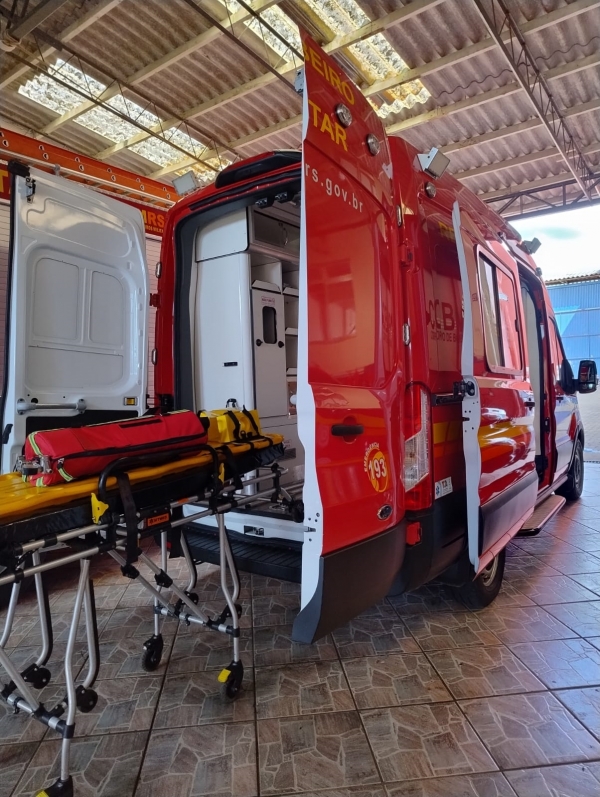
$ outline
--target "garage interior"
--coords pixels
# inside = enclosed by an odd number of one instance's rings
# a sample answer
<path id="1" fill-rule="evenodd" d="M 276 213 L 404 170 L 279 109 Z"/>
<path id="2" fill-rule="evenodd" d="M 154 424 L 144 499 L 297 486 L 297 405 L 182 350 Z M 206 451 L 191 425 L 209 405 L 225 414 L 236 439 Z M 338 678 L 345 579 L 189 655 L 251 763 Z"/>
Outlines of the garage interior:
<path id="1" fill-rule="evenodd" d="M 77 797 L 249 797 L 290 795 L 343 797 L 596 797 L 600 794 L 600 464 L 587 461 L 584 497 L 568 506 L 535 537 L 517 537 L 508 547 L 504 587 L 493 605 L 475 614 L 466 610 L 444 586 L 435 584 L 381 603 L 312 646 L 291 642 L 291 625 L 300 605 L 298 584 L 242 573 L 242 650 L 249 663 L 242 696 L 233 703 L 221 703 L 215 674 L 230 661 L 229 641 L 192 626 L 168 627 L 161 668 L 149 674 L 140 667 L 140 646 L 152 631 L 151 602 L 135 582 L 128 586 L 109 557 L 91 561 L 101 641 L 97 708 L 79 716 L 72 752 Z M 402 136 L 424 153 L 436 146 L 450 158 L 449 172 L 509 221 L 600 204 L 600 0 L 507 0 L 508 18 L 495 0 L 77 0 L 0 0 L 0 329 L 4 327 L 9 238 L 8 160 L 17 159 L 47 169 L 137 205 L 144 212 L 147 263 L 153 293 L 165 213 L 178 199 L 176 180 L 191 172 L 198 187 L 210 184 L 224 167 L 262 152 L 301 148 L 301 102 L 293 83 L 303 62 L 299 25 L 321 44 L 373 104 L 389 135 Z M 61 743 L 48 730 L 0 701 L 0 797 L 35 794 L 57 778 Z M 58 673 L 80 570 L 74 564 L 49 576 L 55 646 L 49 667 Z M 31 590 L 21 599 L 7 650 L 20 670 L 34 658 L 41 639 L 35 593 Z M 199 566 L 198 599 L 208 610 L 222 604 L 217 567 Z M 60 677 L 42 691 L 45 704 L 63 698 Z M 149 547 L 148 554 L 159 562 L 158 548 Z M 179 559 L 169 572 L 177 579 Z"/>

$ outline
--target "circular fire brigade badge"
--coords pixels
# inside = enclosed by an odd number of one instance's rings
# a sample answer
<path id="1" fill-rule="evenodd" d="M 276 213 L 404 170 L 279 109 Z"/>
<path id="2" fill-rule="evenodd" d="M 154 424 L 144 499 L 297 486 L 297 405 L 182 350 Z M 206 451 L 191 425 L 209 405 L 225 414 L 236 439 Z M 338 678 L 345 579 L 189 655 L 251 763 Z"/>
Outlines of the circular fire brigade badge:
<path id="1" fill-rule="evenodd" d="M 385 454 L 380 450 L 378 442 L 368 445 L 364 459 L 364 469 L 368 476 L 375 491 L 378 492 L 383 492 L 387 489 L 389 481 L 389 470 Z"/>

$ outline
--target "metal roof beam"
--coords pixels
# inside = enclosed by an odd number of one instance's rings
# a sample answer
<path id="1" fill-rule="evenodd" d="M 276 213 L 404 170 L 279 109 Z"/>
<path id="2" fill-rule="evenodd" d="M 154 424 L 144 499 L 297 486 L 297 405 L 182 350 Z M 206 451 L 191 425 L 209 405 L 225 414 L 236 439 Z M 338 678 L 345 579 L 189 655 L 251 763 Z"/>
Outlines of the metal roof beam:
<path id="1" fill-rule="evenodd" d="M 490 35 L 480 41 L 435 60 L 406 71 L 396 76 L 375 82 L 364 91 L 366 97 L 386 91 L 397 86 L 436 72 L 446 67 L 455 65 L 496 47 L 496 43 Z M 535 18 L 521 26 L 522 33 L 530 33 L 542 30 L 578 15 L 600 5 L 600 0 L 576 0 L 570 4 Z M 508 41 L 509 37 L 508 33 L 503 33 L 503 40 Z"/>
<path id="2" fill-rule="evenodd" d="M 429 121 L 432 121 L 511 94 L 522 91 L 522 86 L 515 82 L 490 91 L 481 93 L 457 102 L 435 108 L 428 112 L 411 117 L 391 125 L 387 129 L 388 134 L 398 133 Z M 573 62 L 566 68 L 562 65 L 544 73 L 545 80 L 557 79 L 600 64 L 600 54 L 595 54 L 589 58 Z M 539 124 L 544 124 L 540 119 Z"/>
<path id="3" fill-rule="evenodd" d="M 18 21 L 14 27 L 9 27 L 5 34 L 4 38 L 11 45 L 15 45 L 23 38 L 33 31 L 63 5 L 68 1 L 66 0 L 41 0 L 33 10 L 26 16 L 22 19 Z"/>
<path id="4" fill-rule="evenodd" d="M 569 129 L 548 86 L 545 78 L 540 71 L 533 56 L 530 52 L 523 35 L 513 19 L 503 0 L 491 0 L 492 13 L 490 14 L 481 0 L 473 0 L 492 37 L 502 52 L 515 75 L 520 86 L 524 90 L 563 159 L 583 192 L 591 199 L 588 186 L 592 177 L 592 172 L 576 140 Z M 510 37 L 507 44 L 503 38 L 503 31 L 508 31 Z"/>
<path id="5" fill-rule="evenodd" d="M 446 0 L 415 0 L 415 1 L 379 19 L 373 20 L 349 34 L 342 37 L 337 37 L 330 42 L 323 45 L 323 49 L 330 54 L 382 31 L 399 22 L 410 18 L 438 5 Z M 219 105 L 223 105 L 270 84 L 276 79 L 272 73 L 266 73 L 189 109 L 182 114 L 183 119 L 193 119 Z M 105 159 L 127 147 L 144 140 L 144 134 L 137 134 L 128 139 L 96 153 L 95 157 L 99 159 Z M 287 64 L 276 71 L 283 75 L 295 73 L 297 67 Z M 178 122 L 168 119 L 161 124 L 164 129 Z"/>
<path id="6" fill-rule="evenodd" d="M 187 41 L 171 52 L 139 70 L 126 80 L 128 85 L 135 86 L 167 67 L 171 66 L 178 61 L 210 43 L 223 34 L 215 25 L 207 30 Z M 49 134 L 53 132 L 59 127 L 75 119 L 95 106 L 92 101 L 84 101 L 78 106 L 56 118 L 42 129 L 41 134 Z M 229 17 L 229 14 L 219 21 L 221 26 L 226 27 L 232 26 L 250 19 L 252 15 L 244 9 Z M 106 102 L 120 93 L 120 87 L 118 83 L 108 86 L 99 98 L 102 102 Z M 252 6 L 253 10 L 262 10 L 276 4 L 279 0 L 254 0 Z M 165 124 L 161 124 L 160 128 L 165 130 Z"/>
<path id="7" fill-rule="evenodd" d="M 511 83 L 504 87 L 480 94 L 462 101 L 434 109 L 432 111 L 409 118 L 400 123 L 390 125 L 385 129 L 389 135 L 445 116 L 521 91 L 519 84 Z M 538 118 L 498 131 L 493 131 L 466 142 L 460 142 L 441 148 L 444 153 L 519 132 L 543 124 Z M 295 116 L 272 127 L 262 129 L 239 140 L 246 144 L 267 137 L 273 133 L 288 129 L 301 122 L 301 116 Z M 564 70 L 562 66 L 545 73 L 546 79 L 551 80 L 560 78 L 582 69 L 580 62 L 574 62 L 571 66 L 571 70 Z M 153 177 L 160 178 L 191 165 L 191 161 L 186 159 L 153 173 Z M 600 100 L 577 106 L 565 112 L 566 116 L 581 114 L 600 108 Z M 104 150 L 101 154 L 106 157 L 123 148 L 119 144 Z M 600 55 L 596 55 L 594 63 L 589 62 L 585 68 L 589 68 L 600 62 Z M 206 158 L 215 157 L 216 153 L 207 153 Z M 245 145 L 237 143 L 237 147 Z"/>
<path id="8" fill-rule="evenodd" d="M 489 164 L 484 166 L 460 172 L 453 173 L 454 177 L 461 180 L 498 172 L 507 169 L 541 160 L 562 157 L 556 146 L 545 149 L 522 156 Z M 595 153 L 600 151 L 600 141 L 582 148 L 582 152 L 585 154 Z"/>
<path id="9" fill-rule="evenodd" d="M 119 4 L 122 0 L 101 0 L 101 2 L 91 10 L 69 26 L 61 33 L 55 37 L 60 41 L 66 43 L 85 30 L 91 25 Z M 21 77 L 29 71 L 29 67 L 21 63 L 0 78 L 0 89 L 3 89 Z M 43 46 L 40 53 L 31 55 L 31 61 L 36 64 L 48 58 L 55 52 L 55 48 L 51 46 Z"/>
<path id="10" fill-rule="evenodd" d="M 289 128 L 291 126 L 301 123 L 302 118 L 300 114 L 290 119 L 282 121 L 243 137 L 237 139 L 228 143 L 228 146 L 233 149 L 251 144 Z M 200 162 L 212 159 L 218 157 L 217 151 L 213 150 L 208 150 L 198 159 L 187 158 L 153 172 L 149 176 L 156 181 L 162 179 L 166 176 L 180 170 L 188 168 Z"/>

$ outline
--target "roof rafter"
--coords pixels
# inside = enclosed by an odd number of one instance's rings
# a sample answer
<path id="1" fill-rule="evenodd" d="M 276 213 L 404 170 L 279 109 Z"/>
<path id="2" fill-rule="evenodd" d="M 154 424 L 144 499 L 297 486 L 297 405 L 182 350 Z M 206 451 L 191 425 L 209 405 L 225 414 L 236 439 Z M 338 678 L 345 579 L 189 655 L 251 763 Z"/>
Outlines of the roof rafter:
<path id="1" fill-rule="evenodd" d="M 129 85 L 134 86 L 154 75 L 161 70 L 174 64 L 181 59 L 209 44 L 223 34 L 215 25 L 187 41 L 171 52 L 140 69 L 126 80 Z M 52 133 L 61 126 L 77 118 L 95 106 L 91 101 L 83 101 L 80 105 L 64 113 L 45 126 L 41 132 L 43 135 Z M 244 9 L 229 17 L 229 15 L 219 20 L 220 25 L 227 27 L 241 23 L 251 18 L 251 14 Z M 109 85 L 99 98 L 102 102 L 106 102 L 120 93 L 120 87 L 118 83 Z M 252 6 L 253 10 L 263 10 L 277 3 L 279 0 L 254 0 Z M 172 125 L 165 123 L 159 126 L 163 129 Z"/>
<path id="2" fill-rule="evenodd" d="M 545 76 L 541 73 L 524 37 L 503 0 L 491 0 L 491 15 L 481 0 L 473 0 L 482 18 L 513 72 L 519 84 L 528 97 L 547 132 L 584 194 L 590 199 L 589 185 L 592 181 L 592 172 L 578 143 L 568 126 L 548 86 Z M 506 44 L 503 40 L 503 31 L 509 32 L 509 40 Z"/>
<path id="3" fill-rule="evenodd" d="M 415 0 L 415 1 L 383 17 L 372 21 L 343 37 L 337 37 L 324 45 L 323 49 L 330 54 L 382 31 L 401 21 L 415 16 L 446 1 L 444 0 Z M 198 104 L 184 112 L 181 116 L 186 120 L 195 118 L 219 105 L 223 105 L 268 85 L 277 80 L 272 73 L 267 73 L 231 89 L 215 97 Z M 105 159 L 127 147 L 144 140 L 142 135 L 135 135 L 131 138 L 96 153 L 95 157 L 99 159 Z M 296 67 L 287 65 L 278 70 L 281 75 L 288 75 L 296 72 Z M 169 127 L 169 123 L 176 124 L 169 119 L 163 122 L 163 126 Z"/>
<path id="4" fill-rule="evenodd" d="M 557 147 L 551 147 L 514 158 L 485 165 L 477 168 L 453 173 L 454 177 L 461 180 L 493 173 L 540 160 L 549 159 L 556 159 L 562 157 Z M 595 143 L 582 148 L 582 152 L 585 154 L 595 153 L 600 151 L 600 143 Z"/>
<path id="5" fill-rule="evenodd" d="M 122 0 L 102 0 L 99 4 L 89 11 L 59 34 L 55 38 L 61 42 L 66 43 L 85 30 L 99 19 L 118 5 Z M 0 78 L 0 89 L 4 89 L 29 71 L 29 67 L 23 64 L 19 64 Z M 31 62 L 36 64 L 48 58 L 55 52 L 55 48 L 51 46 L 43 46 L 41 52 L 30 56 Z"/>
<path id="6" fill-rule="evenodd" d="M 517 92 L 521 90 L 518 84 L 513 83 L 446 106 L 442 106 L 425 113 L 409 118 L 400 123 L 392 124 L 385 129 L 390 135 L 425 123 Z M 248 144 L 301 123 L 301 116 L 297 115 L 268 128 L 261 129 L 243 138 L 244 144 Z M 542 124 L 539 119 L 533 119 L 500 131 L 493 131 L 480 137 L 476 143 L 474 139 L 464 144 L 481 143 L 515 133 Z M 156 179 L 192 165 L 191 160 L 186 159 L 161 169 L 151 175 Z M 575 62 L 570 70 L 565 71 L 562 66 L 545 73 L 546 79 L 551 80 L 560 78 L 582 69 L 581 62 Z M 575 115 L 600 108 L 600 100 L 586 104 L 591 107 L 577 106 L 572 111 L 565 111 L 565 115 Z M 590 58 L 587 68 L 600 64 L 600 54 Z M 460 149 L 463 141 L 442 148 L 444 152 Z M 207 152 L 201 159 L 213 157 L 215 153 Z M 235 147 L 244 146 L 237 139 Z M 234 147 L 234 142 L 229 142 L 230 146 Z"/>

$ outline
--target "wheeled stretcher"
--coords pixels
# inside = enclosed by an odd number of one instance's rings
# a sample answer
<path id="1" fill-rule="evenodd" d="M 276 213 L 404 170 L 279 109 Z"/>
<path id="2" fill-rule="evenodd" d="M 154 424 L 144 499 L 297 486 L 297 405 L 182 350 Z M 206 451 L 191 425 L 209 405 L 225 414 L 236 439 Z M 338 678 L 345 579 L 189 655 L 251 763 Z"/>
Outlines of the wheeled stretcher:
<path id="1" fill-rule="evenodd" d="M 69 769 L 70 742 L 74 735 L 76 711 L 92 711 L 98 699 L 93 687 L 99 668 L 99 647 L 90 559 L 105 551 L 118 563 L 124 576 L 139 581 L 154 600 L 154 634 L 143 644 L 142 665 L 148 672 L 159 667 L 163 646 L 161 628 L 163 616 L 197 624 L 232 637 L 232 663 L 218 674 L 224 696 L 232 700 L 239 694 L 243 676 L 239 636 L 239 578 L 225 527 L 224 513 L 235 507 L 280 493 L 279 478 L 284 473 L 276 462 L 283 454 L 282 438 L 277 435 L 259 435 L 247 442 L 202 445 L 193 450 L 121 458 L 107 466 L 98 477 L 40 488 L 23 480 L 17 473 L 0 476 L 0 585 L 13 585 L 0 645 L 0 662 L 9 680 L 0 686 L 0 697 L 17 712 L 24 711 L 62 736 L 60 778 L 37 797 L 73 796 L 73 783 Z M 35 692 L 47 685 L 52 676 L 46 666 L 52 651 L 52 624 L 43 573 L 79 560 L 80 573 L 64 660 L 66 695 L 55 707 L 44 706 Z M 212 515 L 216 516 L 220 551 L 221 586 L 226 603 L 219 617 L 208 617 L 198 606 L 193 590 L 196 582 L 196 569 L 180 527 L 188 523 Z M 24 579 L 34 579 L 42 633 L 42 644 L 37 660 L 20 673 L 6 653 Z M 76 685 L 72 667 L 78 626 L 82 612 L 85 616 L 88 661 L 84 679 Z M 175 555 L 185 556 L 190 576 L 185 588 L 177 586 L 167 572 L 168 557 Z M 161 562 L 158 566 L 139 544 L 147 537 L 154 537 L 161 545 Z M 135 567 L 138 562 L 148 567 L 154 578 L 154 585 Z M 192 505 L 199 511 L 183 518 L 181 506 Z M 254 485 L 254 495 L 240 493 L 244 473 L 243 487 Z M 168 589 L 174 602 L 168 601 Z"/>

